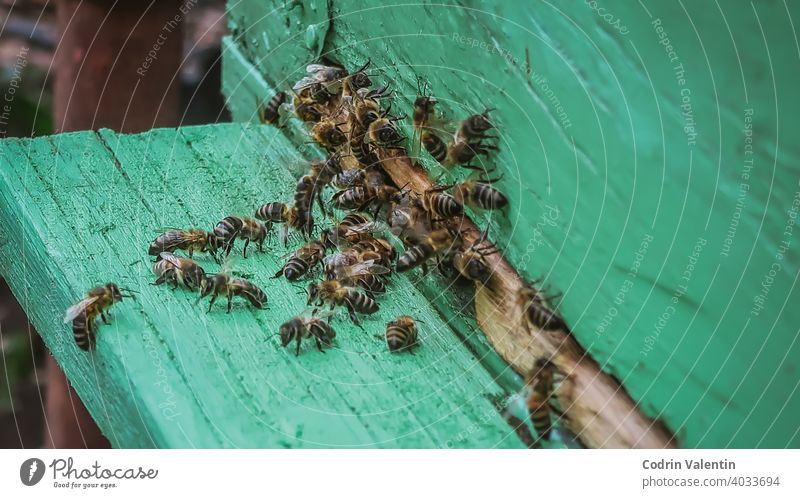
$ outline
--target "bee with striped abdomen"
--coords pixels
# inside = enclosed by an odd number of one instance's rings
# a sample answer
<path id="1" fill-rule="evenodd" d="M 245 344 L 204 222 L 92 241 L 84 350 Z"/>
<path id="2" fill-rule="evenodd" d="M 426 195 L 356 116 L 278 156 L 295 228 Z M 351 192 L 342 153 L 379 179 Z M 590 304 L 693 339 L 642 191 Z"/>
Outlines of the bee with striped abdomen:
<path id="1" fill-rule="evenodd" d="M 444 166 L 449 167 L 450 163 L 448 162 L 449 150 L 443 139 L 433 131 L 425 129 L 421 133 L 421 144 L 430 155 L 438 162 Z"/>
<path id="2" fill-rule="evenodd" d="M 280 116 L 280 111 L 281 107 L 286 101 L 288 97 L 286 93 L 281 91 L 276 93 L 267 103 L 266 105 L 263 105 L 263 101 L 258 101 L 258 113 L 259 119 L 262 124 L 273 124 L 277 123 Z"/>
<path id="3" fill-rule="evenodd" d="M 550 440 L 552 428 L 552 420 L 550 403 L 554 390 L 554 380 L 556 369 L 555 365 L 544 357 L 537 360 L 533 370 L 527 380 L 527 385 L 530 390 L 526 402 L 531 421 L 540 439 Z"/>
<path id="4" fill-rule="evenodd" d="M 199 229 L 193 229 L 185 230 L 173 229 L 160 234 L 150 245 L 148 251 L 149 256 L 157 256 L 163 252 L 173 252 L 178 249 L 188 252 L 189 258 L 192 258 L 194 252 L 211 252 L 214 257 L 216 257 L 216 247 L 213 234 Z"/>
<path id="5" fill-rule="evenodd" d="M 273 223 L 284 223 L 281 233 L 281 240 L 285 246 L 287 242 L 289 228 L 300 229 L 304 225 L 301 225 L 302 220 L 298 208 L 279 202 L 271 202 L 262 205 L 256 210 L 255 217 L 266 222 L 266 227 L 267 233 L 271 232 Z"/>
<path id="6" fill-rule="evenodd" d="M 314 227 L 313 208 L 313 203 L 318 193 L 316 182 L 312 176 L 308 175 L 304 175 L 299 180 L 295 188 L 294 201 L 294 208 L 296 208 L 296 213 L 297 217 L 296 224 L 302 234 L 309 238 L 312 235 Z"/>
<path id="7" fill-rule="evenodd" d="M 372 85 L 372 81 L 365 71 L 371 63 L 370 58 L 364 65 L 356 71 L 343 78 L 342 85 L 342 94 L 344 98 L 355 96 L 357 95 L 359 90 L 363 88 L 367 88 Z"/>
<path id="8" fill-rule="evenodd" d="M 397 188 L 390 185 L 373 186 L 363 185 L 340 191 L 333 195 L 331 199 L 334 206 L 338 209 L 355 209 L 361 211 L 366 210 L 371 204 L 375 204 L 378 211 L 383 204 L 388 204 L 399 191 Z"/>
<path id="9" fill-rule="evenodd" d="M 403 315 L 388 323 L 386 328 L 385 337 L 388 348 L 391 352 L 400 352 L 409 350 L 418 344 L 418 334 L 416 322 L 411 316 Z"/>
<path id="10" fill-rule="evenodd" d="M 159 285 L 165 282 L 169 282 L 173 284 L 173 289 L 181 285 L 186 287 L 191 290 L 201 287 L 203 282 L 207 278 L 204 269 L 193 260 L 186 258 L 180 258 L 168 252 L 162 252 L 154 264 L 152 269 L 157 278 L 153 285 Z"/>
<path id="11" fill-rule="evenodd" d="M 286 347 L 294 340 L 296 344 L 295 352 L 297 357 L 299 355 L 301 342 L 302 340 L 310 337 L 314 338 L 318 350 L 324 352 L 322 346 L 331 346 L 336 334 L 334 329 L 327 323 L 320 318 L 314 314 L 309 318 L 302 316 L 295 317 L 281 325 L 279 333 L 282 347 Z"/>
<path id="12" fill-rule="evenodd" d="M 528 284 L 523 284 L 517 292 L 517 302 L 521 309 L 524 322 L 529 329 L 537 328 L 543 330 L 563 330 L 567 328 L 565 323 L 560 316 L 548 307 L 541 293 Z"/>
<path id="13" fill-rule="evenodd" d="M 295 281 L 304 275 L 321 261 L 325 254 L 325 245 L 320 241 L 315 240 L 306 244 L 294 253 L 282 268 L 275 274 L 275 278 L 280 277 L 282 274 L 288 281 Z"/>
<path id="14" fill-rule="evenodd" d="M 320 282 L 310 284 L 308 291 L 308 305 L 315 301 L 319 305 L 328 304 L 331 310 L 338 306 L 343 306 L 347 308 L 351 321 L 355 324 L 361 326 L 355 313 L 368 314 L 372 314 L 378 311 L 379 306 L 373 299 L 353 288 L 345 286 L 335 280 L 325 280 Z"/>
<path id="15" fill-rule="evenodd" d="M 405 117 L 386 117 L 388 113 L 388 109 L 382 113 L 380 118 L 372 122 L 367 129 L 367 137 L 370 143 L 372 143 L 383 149 L 394 149 L 403 150 L 401 143 L 405 138 L 400 132 L 395 123 Z"/>
<path id="16" fill-rule="evenodd" d="M 440 259 L 447 259 L 460 245 L 460 234 L 452 228 L 447 227 L 437 229 L 433 231 L 419 244 L 411 247 L 404 253 L 400 256 L 395 268 L 399 272 L 404 272 L 419 266 L 423 266 L 423 274 L 427 274 L 427 261 L 433 258 Z"/>
<path id="17" fill-rule="evenodd" d="M 227 296 L 227 313 L 230 313 L 232 308 L 232 298 L 235 296 L 240 296 L 244 298 L 253 306 L 259 309 L 263 309 L 267 299 L 266 294 L 254 284 L 248 280 L 231 277 L 224 271 L 205 279 L 200 288 L 200 294 L 196 302 L 198 302 L 208 295 L 212 295 L 207 312 L 210 312 L 214 303 L 218 297 L 223 295 Z"/>
<path id="18" fill-rule="evenodd" d="M 487 156 L 490 152 L 499 150 L 497 146 L 480 142 L 474 142 L 472 143 L 464 141 L 459 142 L 453 142 L 448 146 L 447 153 L 447 164 L 459 164 L 469 168 L 478 169 L 469 163 L 479 155 Z"/>
<path id="19" fill-rule="evenodd" d="M 72 326 L 74 338 L 78 346 L 84 350 L 93 349 L 96 343 L 97 326 L 96 319 L 99 314 L 104 324 L 108 324 L 109 309 L 113 304 L 121 301 L 125 298 L 134 298 L 133 294 L 122 294 L 122 290 L 130 291 L 126 289 L 121 289 L 114 283 L 108 283 L 104 286 L 94 288 L 89 291 L 84 299 L 66 310 L 64 320 L 65 324 L 72 321 Z"/>
<path id="20" fill-rule="evenodd" d="M 445 192 L 448 186 L 441 186 L 428 189 L 424 193 L 422 197 L 423 208 L 427 211 L 432 220 L 440 221 L 447 220 L 463 215 L 463 206 L 451 195 Z"/>
<path id="21" fill-rule="evenodd" d="M 481 237 L 474 242 L 470 247 L 464 250 L 458 250 L 453 257 L 453 264 L 456 269 L 463 277 L 473 281 L 480 282 L 488 284 L 492 277 L 493 273 L 486 260 L 486 256 L 494 254 L 498 252 L 497 248 L 487 241 L 487 232 L 484 232 Z"/>
<path id="22" fill-rule="evenodd" d="M 213 244 L 215 248 L 220 249 L 223 256 L 229 255 L 233 247 L 235 240 L 242 229 L 243 225 L 243 219 L 233 216 L 228 216 L 217 223 L 213 230 Z"/>
<path id="23" fill-rule="evenodd" d="M 501 192 L 492 186 L 492 183 L 499 180 L 499 178 L 494 179 L 482 178 L 477 180 L 469 180 L 455 184 L 453 194 L 454 198 L 463 205 L 486 210 L 494 210 L 501 209 L 508 205 L 508 198 Z"/>

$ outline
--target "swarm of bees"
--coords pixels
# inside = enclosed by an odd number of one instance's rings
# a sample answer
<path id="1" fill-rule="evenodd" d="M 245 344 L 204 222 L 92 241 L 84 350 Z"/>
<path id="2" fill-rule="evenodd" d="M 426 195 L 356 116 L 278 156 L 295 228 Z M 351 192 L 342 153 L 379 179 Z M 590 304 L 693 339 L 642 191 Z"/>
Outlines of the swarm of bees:
<path id="1" fill-rule="evenodd" d="M 466 180 L 433 185 L 422 193 L 393 183 L 383 167 L 383 161 L 400 156 L 416 158 L 423 149 L 448 173 L 456 166 L 485 172 L 472 161 L 488 159 L 498 148 L 490 131 L 497 128 L 489 108 L 456 122 L 448 122 L 437 111 L 437 102 L 420 79 L 411 119 L 414 132 L 409 156 L 400 124 L 407 116 L 392 113 L 392 91 L 388 85 L 373 87 L 369 60 L 352 74 L 338 67 L 314 63 L 306 68 L 307 74 L 291 88 L 277 93 L 265 103 L 256 103 L 260 122 L 282 127 L 290 119 L 298 119 L 306 125 L 309 137 L 327 153 L 325 159 L 309 162 L 290 200 L 271 200 L 258 206 L 253 217 L 225 216 L 209 232 L 198 228 L 165 230 L 151 243 L 147 254 L 157 257 L 153 265 L 154 285 L 166 284 L 198 292 L 197 302 L 210 295 L 208 312 L 220 296 L 226 297 L 228 314 L 232 309 L 232 299 L 238 296 L 257 309 L 264 309 L 268 295 L 251 281 L 233 276 L 227 264 L 220 273 L 209 274 L 192 258 L 195 253 L 209 253 L 217 263 L 230 260 L 236 240 L 243 240 L 242 257 L 246 257 L 251 241 L 262 253 L 275 225 L 281 225 L 279 240 L 287 247 L 291 231 L 304 239 L 303 245 L 290 253 L 275 277 L 294 282 L 307 278 L 307 309 L 284 323 L 278 331 L 282 348 L 295 344 L 295 355 L 300 353 L 302 339 L 313 338 L 318 350 L 332 346 L 337 334 L 330 322 L 338 309 L 344 309 L 352 322 L 361 328 L 360 316 L 376 314 L 393 274 L 419 269 L 427 276 L 430 267 L 491 289 L 493 284 L 492 256 L 498 252 L 485 231 L 471 243 L 462 228 L 466 210 L 502 211 L 510 202 L 494 185 L 502 179 L 472 172 Z M 88 350 L 95 345 L 97 315 L 105 321 L 108 307 L 126 297 L 115 284 L 91 290 L 85 299 L 68 310 L 65 322 L 71 321 L 78 346 Z M 549 305 L 547 296 L 525 283 L 517 293 L 522 327 L 545 330 L 566 329 L 565 323 Z M 537 363 L 536 373 L 529 382 L 531 393 L 527 403 L 537 432 L 543 439 L 549 438 L 550 414 L 548 407 L 553 388 L 551 362 Z M 387 323 L 384 336 L 389 352 L 406 352 L 419 345 L 417 321 L 406 314 Z M 342 217 L 324 229 L 321 225 L 335 216 Z M 403 246 L 399 251 L 391 240 L 399 240 Z M 323 223 L 313 215 L 317 206 Z M 187 257 L 176 256 L 177 251 L 185 252 Z"/>

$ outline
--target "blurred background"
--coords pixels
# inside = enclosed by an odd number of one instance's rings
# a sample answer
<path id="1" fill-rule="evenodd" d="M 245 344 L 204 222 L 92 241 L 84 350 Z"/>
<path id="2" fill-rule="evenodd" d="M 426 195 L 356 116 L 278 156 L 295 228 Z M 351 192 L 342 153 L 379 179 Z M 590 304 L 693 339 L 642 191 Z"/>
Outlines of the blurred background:
<path id="1" fill-rule="evenodd" d="M 192 0 L 185 2 L 166 0 L 154 1 L 56 0 L 0 0 L 0 87 L 4 91 L 17 82 L 18 86 L 8 118 L 0 122 L 0 137 L 27 137 L 44 135 L 63 130 L 107 127 L 124 131 L 142 131 L 150 123 L 166 126 L 203 124 L 230 120 L 220 90 L 220 41 L 226 30 L 224 0 Z M 0 274 L 0 353 L 2 360 L 0 371 L 0 448 L 73 447 L 103 447 L 105 443 L 92 436 L 85 424 L 93 424 L 81 408 L 72 405 L 80 402 L 68 386 Z M 113 45 L 119 43 L 129 47 L 129 54 L 137 65 L 145 54 L 135 42 L 138 35 L 145 47 L 156 39 L 148 30 L 148 23 L 158 31 L 174 13 L 181 13 L 182 19 L 178 28 L 180 46 L 172 58 L 165 49 L 161 57 L 165 66 L 163 73 L 154 72 L 139 88 L 139 94 L 146 95 L 146 84 L 159 85 L 178 72 L 174 109 L 155 118 L 152 108 L 159 105 L 159 100 L 151 99 L 154 105 L 130 105 L 123 122 L 118 124 L 111 118 L 104 119 L 96 88 L 81 86 L 82 78 L 113 83 L 114 71 L 122 78 L 131 79 L 124 73 L 137 66 L 106 64 L 102 55 L 125 54 Z M 75 63 L 59 64 L 59 57 L 69 57 L 78 52 L 85 59 L 101 61 L 95 65 L 89 64 L 83 73 L 75 72 Z M 93 23 L 105 26 L 111 41 L 103 40 L 106 34 L 82 28 Z M 71 106 L 63 107 L 64 96 L 56 90 L 59 85 L 69 91 L 65 97 L 75 99 Z M 82 53 L 81 38 L 91 38 L 90 54 Z M 79 440 L 70 439 L 78 423 L 81 427 Z M 20 72 L 20 54 L 25 54 L 25 63 Z M 124 29 L 125 23 L 133 23 L 136 29 Z M 70 114 L 82 112 L 92 120 Z M 155 86 L 153 94 L 163 93 Z"/>

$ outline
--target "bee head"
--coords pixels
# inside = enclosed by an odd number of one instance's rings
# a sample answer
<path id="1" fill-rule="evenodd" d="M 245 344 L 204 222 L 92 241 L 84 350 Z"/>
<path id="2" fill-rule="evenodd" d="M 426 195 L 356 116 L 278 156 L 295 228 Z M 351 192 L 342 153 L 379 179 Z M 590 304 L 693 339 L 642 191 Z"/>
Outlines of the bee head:
<path id="1" fill-rule="evenodd" d="M 107 283 L 105 287 L 111 296 L 114 302 L 118 302 L 122 300 L 123 296 L 118 286 L 114 283 Z"/>
<path id="2" fill-rule="evenodd" d="M 319 284 L 313 282 L 309 285 L 308 290 L 308 299 L 307 304 L 309 305 L 315 300 L 319 297 Z"/>
<path id="3" fill-rule="evenodd" d="M 298 325 L 299 318 L 295 318 L 281 325 L 279 332 L 282 347 L 285 347 L 297 336 L 299 328 Z"/>

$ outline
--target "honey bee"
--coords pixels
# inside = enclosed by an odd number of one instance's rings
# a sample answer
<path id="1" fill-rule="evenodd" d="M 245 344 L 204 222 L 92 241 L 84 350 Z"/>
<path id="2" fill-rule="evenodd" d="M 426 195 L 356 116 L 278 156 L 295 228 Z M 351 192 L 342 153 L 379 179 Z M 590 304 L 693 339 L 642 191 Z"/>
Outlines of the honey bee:
<path id="1" fill-rule="evenodd" d="M 252 241 L 258 244 L 259 251 L 263 252 L 263 245 L 267 235 L 267 229 L 265 225 L 252 218 L 246 217 L 241 218 L 242 226 L 238 233 L 238 238 L 245 240 L 245 244 L 243 248 L 243 257 L 246 258 L 246 251 L 249 244 Z"/>
<path id="2" fill-rule="evenodd" d="M 354 103 L 351 107 L 350 116 L 352 117 L 351 124 L 351 128 L 356 127 L 363 133 L 368 128 L 370 124 L 382 117 L 381 112 L 380 99 L 387 97 L 392 93 L 385 85 L 366 93 L 363 97 L 358 96 L 354 99 Z"/>
<path id="3" fill-rule="evenodd" d="M 213 234 L 199 229 L 180 230 L 174 229 L 166 232 L 158 236 L 149 246 L 148 253 L 151 256 L 156 256 L 163 252 L 173 252 L 178 248 L 188 253 L 189 258 L 192 258 L 194 251 L 205 252 L 211 252 L 216 258 L 216 247 Z"/>
<path id="4" fill-rule="evenodd" d="M 524 284 L 518 291 L 517 296 L 517 302 L 522 310 L 524 322 L 529 329 L 536 328 L 543 330 L 552 330 L 567 329 L 566 325 L 562 319 L 553 311 L 548 307 L 541 293 L 528 284 Z"/>
<path id="5" fill-rule="evenodd" d="M 347 72 L 343 68 L 318 64 L 311 64 L 306 67 L 307 76 L 303 78 L 294 85 L 293 90 L 300 93 L 306 92 L 319 98 L 323 95 L 323 91 L 328 94 L 335 95 L 341 93 L 341 80 L 347 76 Z"/>
<path id="6" fill-rule="evenodd" d="M 300 230 L 305 236 L 310 237 L 313 232 L 314 224 L 312 205 L 318 193 L 315 179 L 308 175 L 301 177 L 296 186 L 294 198 L 294 206 L 297 218 L 295 223 Z"/>
<path id="7" fill-rule="evenodd" d="M 346 134 L 338 127 L 342 125 L 330 119 L 323 119 L 313 126 L 311 133 L 312 138 L 319 144 L 327 150 L 332 151 L 348 142 Z"/>
<path id="8" fill-rule="evenodd" d="M 386 343 L 391 352 L 400 352 L 409 350 L 418 344 L 418 334 L 416 322 L 411 316 L 403 315 L 388 323 L 385 334 Z"/>
<path id="9" fill-rule="evenodd" d="M 348 169 L 341 172 L 334 176 L 331 182 L 336 189 L 343 190 L 362 184 L 365 177 L 365 170 L 354 168 L 352 169 Z"/>
<path id="10" fill-rule="evenodd" d="M 487 114 L 492 110 L 487 108 L 482 114 L 475 114 L 462 121 L 455 135 L 454 143 L 471 143 L 488 138 L 486 132 L 494 127 Z"/>
<path id="11" fill-rule="evenodd" d="M 452 196 L 444 192 L 447 186 L 443 186 L 429 189 L 425 191 L 422 198 L 423 208 L 428 212 L 432 219 L 446 220 L 463 215 L 463 206 Z"/>
<path id="12" fill-rule="evenodd" d="M 335 280 L 325 280 L 320 282 L 310 284 L 308 291 L 308 305 L 315 301 L 318 305 L 329 304 L 331 311 L 337 306 L 345 306 L 353 323 L 360 326 L 356 313 L 360 313 L 369 315 L 378 311 L 379 307 L 377 303 L 370 297 L 351 287 L 344 286 L 339 282 Z"/>
<path id="13" fill-rule="evenodd" d="M 293 108 L 295 113 L 302 121 L 318 123 L 322 120 L 325 113 L 324 109 L 320 106 L 312 102 L 304 101 L 295 96 L 293 103 Z"/>
<path id="14" fill-rule="evenodd" d="M 368 59 L 366 63 L 359 69 L 355 72 L 345 77 L 342 82 L 342 94 L 344 98 L 356 95 L 359 89 L 371 87 L 372 83 L 370 78 L 365 72 L 371 63 L 371 60 Z"/>
<path id="15" fill-rule="evenodd" d="M 94 288 L 89 291 L 84 299 L 66 310 L 64 324 L 71 322 L 75 341 L 80 348 L 87 351 L 95 348 L 97 331 L 96 318 L 99 314 L 104 324 L 109 324 L 107 317 L 111 314 L 107 311 L 113 304 L 121 301 L 125 298 L 134 298 L 133 294 L 122 294 L 122 290 L 130 292 L 129 289 L 120 289 L 115 283 L 108 283 L 104 286 Z"/>
<path id="16" fill-rule="evenodd" d="M 477 239 L 470 247 L 465 250 L 458 250 L 453 257 L 453 264 L 456 269 L 463 277 L 473 281 L 481 282 L 485 284 L 489 282 L 493 274 L 485 258 L 490 255 L 498 252 L 497 248 L 487 242 L 487 232 L 484 232 L 481 238 Z"/>
<path id="17" fill-rule="evenodd" d="M 382 265 L 387 267 L 393 262 L 396 257 L 396 252 L 393 245 L 387 239 L 370 237 L 361 240 L 355 243 L 350 249 L 359 256 L 361 260 L 367 259 L 367 255 L 377 255 L 377 257 L 371 256 L 369 259 L 376 259 Z"/>
<path id="18" fill-rule="evenodd" d="M 405 192 L 402 192 L 396 196 L 390 205 L 387 217 L 388 224 L 393 235 L 397 236 L 406 245 L 416 245 L 422 242 L 428 235 L 432 229 L 428 214 L 424 209 L 420 199 Z"/>
<path id="19" fill-rule="evenodd" d="M 458 203 L 475 208 L 490 210 L 494 210 L 501 209 L 508 205 L 508 198 L 501 192 L 493 187 L 491 184 L 499 179 L 482 179 L 476 180 L 470 180 L 455 184 L 453 195 Z"/>
<path id="20" fill-rule="evenodd" d="M 310 189 L 310 195 L 305 192 L 307 180 L 298 183 L 298 189 L 295 194 L 301 196 L 305 202 L 305 195 L 309 195 L 317 199 L 321 211 L 325 216 L 326 212 L 320 193 L 324 187 L 330 184 L 335 176 L 342 172 L 341 159 L 340 154 L 336 153 L 331 155 L 324 161 L 317 161 L 312 163 L 308 177 L 311 182 Z M 301 184 L 303 187 L 303 193 L 301 193 Z"/>
<path id="21" fill-rule="evenodd" d="M 323 352 L 322 345 L 331 346 L 336 334 L 334 329 L 327 323 L 315 315 L 309 318 L 301 316 L 295 317 L 281 325 L 279 333 L 282 347 L 286 347 L 294 340 L 296 344 L 295 352 L 297 357 L 299 355 L 301 342 L 305 338 L 313 337 L 319 351 Z"/>
<path id="22" fill-rule="evenodd" d="M 331 199 L 334 206 L 338 209 L 355 209 L 361 211 L 365 210 L 370 204 L 376 204 L 379 210 L 381 205 L 389 203 L 392 199 L 399 191 L 397 188 L 389 185 L 383 185 L 376 187 L 364 185 L 354 187 L 337 192 Z"/>
<path id="23" fill-rule="evenodd" d="M 288 229 L 293 228 L 300 229 L 302 220 L 298 209 L 280 202 L 271 202 L 262 205 L 257 210 L 255 214 L 256 218 L 266 221 L 266 229 L 268 233 L 271 232 L 273 223 L 285 223 L 281 234 L 281 239 L 284 245 L 287 243 Z"/>
<path id="24" fill-rule="evenodd" d="M 540 439 L 550 440 L 552 426 L 550 401 L 553 395 L 554 387 L 554 375 L 557 369 L 553 363 L 543 357 L 537 360 L 533 370 L 526 381 L 530 391 L 526 401 L 528 411 L 533 425 Z"/>
<path id="25" fill-rule="evenodd" d="M 427 83 L 423 83 L 422 79 L 418 78 L 417 84 L 418 88 L 418 94 L 414 103 L 414 111 L 412 117 L 414 127 L 418 130 L 422 130 L 428 127 L 429 122 L 435 113 L 435 107 L 439 101 L 434 97 L 427 94 Z"/>
<path id="26" fill-rule="evenodd" d="M 403 119 L 405 117 L 386 117 L 388 110 L 382 114 L 380 118 L 372 122 L 367 129 L 367 136 L 370 142 L 384 149 L 403 149 L 402 145 L 400 145 L 405 138 L 399 131 L 395 123 L 396 122 Z"/>
<path id="27" fill-rule="evenodd" d="M 262 100 L 258 102 L 258 113 L 259 119 L 262 124 L 274 124 L 277 122 L 280 115 L 280 109 L 289 96 L 284 92 L 277 92 L 264 107 Z"/>
<path id="28" fill-rule="evenodd" d="M 225 270 L 204 280 L 200 287 L 200 294 L 196 301 L 196 303 L 208 295 L 212 295 L 207 312 L 210 312 L 215 301 L 223 294 L 227 296 L 227 313 L 230 313 L 232 308 L 232 298 L 235 296 L 240 296 L 246 299 L 253 306 L 259 309 L 263 309 L 267 299 L 266 294 L 254 284 L 248 280 L 236 278 L 231 278 Z"/>
<path id="29" fill-rule="evenodd" d="M 404 272 L 421 265 L 423 268 L 423 274 L 427 274 L 427 261 L 432 258 L 445 259 L 460 245 L 460 234 L 452 228 L 447 227 L 434 230 L 419 244 L 411 247 L 404 253 L 400 257 L 395 268 L 397 272 Z"/>
<path id="30" fill-rule="evenodd" d="M 275 274 L 276 278 L 282 275 L 289 281 L 295 281 L 304 275 L 321 261 L 325 254 L 325 246 L 322 242 L 314 240 L 308 243 L 295 252 L 282 268 Z"/>
<path id="31" fill-rule="evenodd" d="M 359 213 L 350 213 L 343 218 L 341 222 L 337 224 L 335 228 L 323 230 L 322 239 L 326 246 L 331 248 L 344 246 L 373 238 L 373 234 L 385 228 L 385 225 L 379 222 L 370 220 L 366 215 Z"/>
<path id="32" fill-rule="evenodd" d="M 217 223 L 213 230 L 213 247 L 221 249 L 221 253 L 225 256 L 229 255 L 233 247 L 235 240 L 242 229 L 244 223 L 242 219 L 234 216 L 228 216 Z"/>
<path id="33" fill-rule="evenodd" d="M 206 278 L 206 274 L 202 267 L 192 260 L 187 258 L 180 258 L 168 252 L 161 252 L 152 269 L 157 278 L 153 285 L 160 285 L 165 282 L 169 282 L 173 284 L 173 289 L 181 285 L 193 290 L 200 287 Z"/>
<path id="34" fill-rule="evenodd" d="M 380 162 L 380 159 L 374 150 L 372 144 L 371 144 L 365 140 L 366 132 L 355 129 L 352 130 L 349 142 L 350 152 L 356 159 L 360 165 L 366 168 L 372 167 Z"/>
<path id="35" fill-rule="evenodd" d="M 480 142 L 455 141 L 448 145 L 446 164 L 459 164 L 472 169 L 479 169 L 469 164 L 473 159 L 479 155 L 489 155 L 490 152 L 499 150 L 497 146 Z"/>

